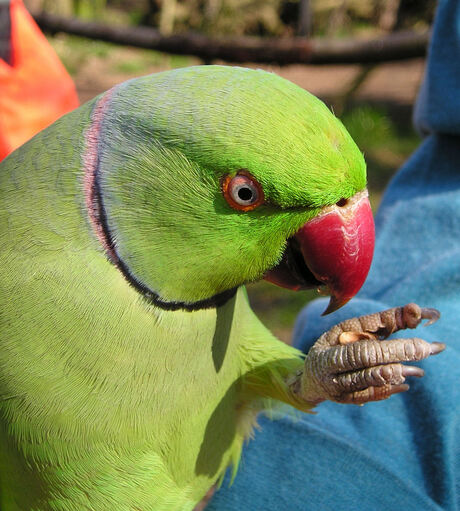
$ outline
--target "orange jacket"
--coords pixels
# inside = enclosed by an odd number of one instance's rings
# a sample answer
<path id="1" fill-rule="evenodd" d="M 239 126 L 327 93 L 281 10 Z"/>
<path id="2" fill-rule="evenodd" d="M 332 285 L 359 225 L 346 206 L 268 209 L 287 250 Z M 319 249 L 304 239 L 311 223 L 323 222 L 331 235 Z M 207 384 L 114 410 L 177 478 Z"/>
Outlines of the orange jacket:
<path id="1" fill-rule="evenodd" d="M 50 124 L 62 115 L 78 106 L 78 99 L 73 82 L 56 54 L 20 0 L 10 0 L 9 5 L 0 6 L 9 10 L 10 20 L 3 24 L 10 33 L 9 50 L 4 54 L 5 60 L 0 57 L 0 160 L 17 147 L 21 145 L 36 133 Z M 5 40 L 5 32 L 4 28 L 3 35 Z"/>

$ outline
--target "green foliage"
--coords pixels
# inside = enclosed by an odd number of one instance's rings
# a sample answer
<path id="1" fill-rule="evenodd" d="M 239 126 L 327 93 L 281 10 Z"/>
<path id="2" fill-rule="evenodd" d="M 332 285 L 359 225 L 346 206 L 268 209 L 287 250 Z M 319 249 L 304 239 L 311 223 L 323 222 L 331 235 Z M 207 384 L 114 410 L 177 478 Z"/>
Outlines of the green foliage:
<path id="1" fill-rule="evenodd" d="M 169 67 L 167 64 L 169 59 L 167 55 L 158 52 L 146 50 L 139 50 L 134 53 L 130 59 L 114 59 L 112 66 L 114 71 L 128 74 L 139 75 L 144 74 L 150 66 L 164 66 L 165 68 Z"/>
<path id="2" fill-rule="evenodd" d="M 106 7 L 107 0 L 72 0 L 72 10 L 74 15 L 89 19 L 98 19 L 102 18 L 103 13 Z"/>
<path id="3" fill-rule="evenodd" d="M 109 24 L 123 23 L 137 26 L 143 24 L 159 27 L 163 11 L 168 8 L 173 32 L 196 31 L 213 35 L 235 35 L 289 36 L 297 34 L 300 0 L 120 0 L 41 0 L 41 7 L 46 10 L 58 14 L 102 21 Z M 386 0 L 310 0 L 312 16 L 312 35 L 330 37 L 353 37 L 357 35 L 386 31 L 381 20 L 386 8 Z M 432 21 L 435 4 L 435 0 L 401 0 L 400 7 L 395 17 L 395 27 L 405 29 L 424 29 Z"/>
<path id="4" fill-rule="evenodd" d="M 71 75 L 74 75 L 82 69 L 87 63 L 90 58 L 95 58 L 106 59 L 114 50 L 118 46 L 111 43 L 83 38 L 77 36 L 67 35 L 59 35 L 48 39 L 60 58 L 66 68 Z"/>
<path id="5" fill-rule="evenodd" d="M 48 39 L 70 74 L 74 77 L 87 67 L 90 62 L 96 63 L 100 73 L 120 74 L 127 75 L 126 79 L 132 77 L 151 73 L 159 70 L 172 69 L 189 66 L 196 63 L 196 59 L 187 56 L 175 55 L 170 55 L 156 51 L 125 47 L 106 42 L 88 39 L 76 36 L 61 34 Z"/>
<path id="6" fill-rule="evenodd" d="M 351 135 L 362 149 L 366 148 L 368 150 L 380 146 L 383 141 L 387 141 L 394 136 L 393 124 L 383 110 L 366 105 L 353 109 L 344 115 L 342 120 Z"/>
<path id="7" fill-rule="evenodd" d="M 112 66 L 114 71 L 128 74 L 137 75 L 146 74 L 151 67 L 160 67 L 163 69 L 174 69 L 184 67 L 190 65 L 190 58 L 186 56 L 176 55 L 170 55 L 150 50 L 139 50 L 129 59 L 116 59 Z"/>
<path id="8" fill-rule="evenodd" d="M 409 118 L 401 118 L 400 112 L 390 113 L 383 108 L 364 104 L 356 106 L 344 114 L 342 120 L 352 137 L 363 152 L 366 160 L 368 172 L 368 185 L 371 196 L 371 203 L 376 210 L 383 190 L 391 177 L 415 149 L 421 140 L 413 129 Z"/>

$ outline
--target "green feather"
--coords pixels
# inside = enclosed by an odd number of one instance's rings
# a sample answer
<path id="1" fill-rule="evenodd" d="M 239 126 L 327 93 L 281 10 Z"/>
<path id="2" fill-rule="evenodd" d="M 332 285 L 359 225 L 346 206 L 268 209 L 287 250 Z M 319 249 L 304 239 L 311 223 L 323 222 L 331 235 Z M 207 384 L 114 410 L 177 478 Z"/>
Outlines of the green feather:
<path id="1" fill-rule="evenodd" d="M 284 380 L 302 366 L 301 353 L 275 339 L 251 312 L 243 284 L 258 279 L 280 259 L 288 237 L 326 205 L 351 196 L 365 187 L 365 166 L 360 153 L 341 124 L 321 102 L 303 90 L 271 73 L 236 68 L 205 66 L 167 72 L 127 82 L 64 117 L 9 156 L 0 166 L 1 325 L 0 348 L 0 507 L 2 511 L 149 510 L 191 510 L 232 463 L 237 468 L 242 443 L 250 434 L 258 412 L 279 400 L 308 411 L 308 404 L 297 402 Z M 224 175 L 233 173 L 246 168 L 263 186 L 267 203 L 244 214 L 230 208 L 221 194 L 220 181 Z M 239 291 L 222 305 L 194 310 L 165 310 L 139 291 L 126 277 L 157 294 L 165 302 L 195 303 L 239 286 Z M 88 170 L 97 168 L 105 224 L 112 236 L 105 250 L 88 205 Z"/>

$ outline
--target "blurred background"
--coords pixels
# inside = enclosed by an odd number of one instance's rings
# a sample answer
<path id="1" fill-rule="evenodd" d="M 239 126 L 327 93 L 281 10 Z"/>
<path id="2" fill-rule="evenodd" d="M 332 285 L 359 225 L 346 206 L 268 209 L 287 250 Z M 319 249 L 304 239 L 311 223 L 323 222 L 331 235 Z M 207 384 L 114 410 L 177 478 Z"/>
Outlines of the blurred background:
<path id="1" fill-rule="evenodd" d="M 176 35 L 194 33 L 209 37 L 209 44 L 222 37 L 233 38 L 236 47 L 249 36 L 261 41 L 273 41 L 286 44 L 295 39 L 313 40 L 327 49 L 330 41 L 352 43 L 384 38 L 391 41 L 393 36 L 403 33 L 427 35 L 433 19 L 435 0 L 25 0 L 25 4 L 45 31 L 48 39 L 74 80 L 81 104 L 119 82 L 133 77 L 173 68 L 207 63 L 232 64 L 219 58 L 205 59 L 187 55 L 186 47 L 177 55 L 71 35 L 40 22 L 40 16 L 48 14 L 65 19 L 76 18 L 94 27 L 101 24 L 141 31 L 150 27 L 166 38 Z M 266 69 L 290 80 L 321 98 L 341 119 L 364 154 L 367 162 L 369 187 L 373 209 L 377 208 L 384 188 L 392 175 L 418 145 L 419 138 L 411 126 L 412 107 L 423 74 L 424 60 L 423 50 L 418 57 L 409 53 L 381 62 L 359 62 L 359 55 L 352 64 L 345 58 L 343 63 L 314 65 L 301 63 L 277 64 L 238 61 L 241 65 Z M 316 295 L 315 291 L 296 293 L 263 282 L 248 285 L 251 304 L 261 319 L 279 338 L 289 342 L 295 317 L 303 306 Z"/>

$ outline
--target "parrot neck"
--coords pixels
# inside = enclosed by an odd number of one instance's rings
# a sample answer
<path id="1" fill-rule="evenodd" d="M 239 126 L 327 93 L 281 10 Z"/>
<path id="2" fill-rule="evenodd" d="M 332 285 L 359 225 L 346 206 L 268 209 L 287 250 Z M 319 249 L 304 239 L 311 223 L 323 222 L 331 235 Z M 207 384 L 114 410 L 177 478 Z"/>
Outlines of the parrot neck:
<path id="1" fill-rule="evenodd" d="M 193 311 L 218 307 L 223 305 L 235 295 L 237 288 L 235 287 L 216 294 L 208 298 L 194 302 L 176 301 L 167 301 L 135 276 L 118 252 L 107 218 L 107 214 L 104 204 L 104 199 L 100 183 L 100 166 L 99 141 L 103 117 L 116 87 L 105 93 L 95 106 L 91 116 L 92 121 L 86 135 L 87 145 L 84 157 L 84 180 L 85 202 L 89 218 L 94 232 L 108 258 L 117 268 L 128 282 L 152 304 L 164 310 L 180 310 Z"/>
<path id="2" fill-rule="evenodd" d="M 164 300 L 157 294 L 135 278 L 130 272 L 129 269 L 123 261 L 119 259 L 116 265 L 130 285 L 131 285 L 147 299 L 151 304 L 164 310 L 173 311 L 179 310 L 181 309 L 189 312 L 219 307 L 223 305 L 236 294 L 237 288 L 233 288 L 217 294 L 207 299 L 189 303 L 185 302 L 169 302 Z"/>
<path id="3" fill-rule="evenodd" d="M 188 311 L 195 311 L 199 310 L 219 307 L 223 305 L 236 294 L 237 287 L 232 288 L 216 294 L 206 299 L 193 302 L 175 301 L 167 301 L 141 281 L 132 273 L 129 267 L 119 254 L 113 240 L 114 238 L 110 230 L 107 219 L 107 215 L 104 207 L 102 193 L 99 185 L 98 174 L 98 165 L 85 168 L 85 183 L 90 183 L 85 186 L 86 204 L 89 204 L 88 211 L 93 229 L 105 252 L 109 260 L 121 273 L 129 284 L 132 286 L 153 305 L 162 309 L 173 311 L 181 309 Z"/>

